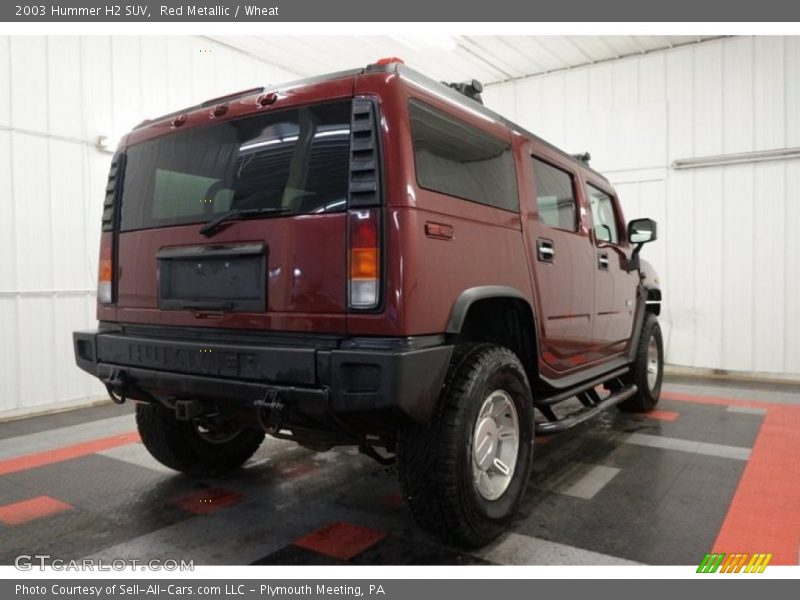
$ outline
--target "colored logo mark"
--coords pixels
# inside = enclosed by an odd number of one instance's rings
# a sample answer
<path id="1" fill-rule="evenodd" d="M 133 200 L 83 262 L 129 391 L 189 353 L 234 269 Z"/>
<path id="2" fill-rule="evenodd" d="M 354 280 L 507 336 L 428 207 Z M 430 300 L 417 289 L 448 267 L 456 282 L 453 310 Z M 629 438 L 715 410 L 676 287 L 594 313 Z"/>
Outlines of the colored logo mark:
<path id="1" fill-rule="evenodd" d="M 712 554 L 706 554 L 697 569 L 696 573 L 737 573 L 741 572 L 746 573 L 763 573 L 770 561 L 773 555 L 772 553 L 746 554 L 747 553 L 714 553 Z"/>

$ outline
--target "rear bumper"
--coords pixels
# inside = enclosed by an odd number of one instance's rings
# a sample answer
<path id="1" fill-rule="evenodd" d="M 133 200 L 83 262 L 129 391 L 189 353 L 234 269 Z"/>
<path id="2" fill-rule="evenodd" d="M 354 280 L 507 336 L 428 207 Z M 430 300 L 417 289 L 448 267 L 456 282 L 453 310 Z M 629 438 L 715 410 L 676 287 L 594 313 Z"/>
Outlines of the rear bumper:
<path id="1" fill-rule="evenodd" d="M 340 338 L 294 335 L 290 338 L 231 332 L 207 336 L 197 332 L 177 331 L 173 336 L 168 327 L 147 333 L 119 327 L 110 330 L 75 332 L 73 338 L 77 365 L 119 392 L 125 391 L 128 397 L 143 400 L 208 400 L 245 408 L 267 398 L 276 398 L 303 413 L 343 415 L 395 409 L 419 423 L 428 421 L 434 409 L 453 350 L 440 335 L 421 338 Z"/>

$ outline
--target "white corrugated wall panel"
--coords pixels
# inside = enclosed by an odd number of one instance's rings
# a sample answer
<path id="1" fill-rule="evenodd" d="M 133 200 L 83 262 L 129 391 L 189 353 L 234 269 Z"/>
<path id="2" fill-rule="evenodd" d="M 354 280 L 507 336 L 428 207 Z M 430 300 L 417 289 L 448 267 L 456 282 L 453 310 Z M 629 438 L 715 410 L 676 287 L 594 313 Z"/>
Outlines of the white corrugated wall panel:
<path id="1" fill-rule="evenodd" d="M 114 130 L 112 104 L 112 94 L 111 75 L 112 71 L 111 54 L 111 41 L 109 37 L 93 36 L 81 38 L 82 119 L 84 126 L 86 140 L 91 141 L 96 140 L 99 135 L 112 136 L 120 132 Z M 119 140 L 108 139 L 113 145 Z M 95 188 L 101 193 L 103 188 Z"/>
<path id="2" fill-rule="evenodd" d="M 542 81 L 542 103 L 540 107 L 540 114 L 538 131 L 544 139 L 563 140 L 566 134 L 565 107 L 566 102 L 565 95 L 565 77 L 558 75 L 544 77 Z"/>
<path id="3" fill-rule="evenodd" d="M 0 220 L 0 268 L 0 291 L 10 291 L 16 289 L 15 231 L 13 198 L 12 193 L 11 144 L 11 134 L 7 131 L 0 130 L 0 208 L 3 216 Z"/>
<path id="4" fill-rule="evenodd" d="M 85 149 L 82 145 L 56 139 L 50 139 L 49 146 L 50 175 L 49 180 L 50 207 L 48 211 L 52 216 L 53 271 L 54 275 L 52 286 L 53 290 L 71 291 L 92 289 L 92 281 L 87 279 L 89 252 L 94 252 L 96 247 L 88 248 L 86 244 L 86 229 L 97 229 L 97 219 L 87 221 L 87 215 L 84 209 L 86 202 L 86 192 L 84 188 L 84 161 Z"/>
<path id="5" fill-rule="evenodd" d="M 79 139 L 83 136 L 81 115 L 82 111 L 82 84 L 80 54 L 80 39 L 76 37 L 52 37 L 47 40 L 48 52 L 47 56 L 48 78 L 47 96 L 48 106 L 48 132 L 54 135 Z"/>
<path id="6" fill-rule="evenodd" d="M 106 135 L 111 143 L 144 118 L 157 116 L 207 99 L 211 95 L 228 93 L 272 81 L 289 80 L 296 76 L 209 40 L 184 37 L 0 37 L 0 207 L 5 218 L 0 220 L 0 314 L 0 363 L 7 366 L 0 371 L 0 416 L 103 397 L 102 384 L 75 367 L 71 339 L 73 331 L 95 327 L 95 290 L 102 204 L 111 155 L 95 149 L 97 136 Z M 203 79 L 195 82 L 194 62 L 204 62 L 211 68 L 195 73 Z M 212 58 L 195 58 L 194 50 L 204 46 Z"/>
<path id="7" fill-rule="evenodd" d="M 613 65 L 609 63 L 604 63 L 593 67 L 589 68 L 589 110 L 598 112 L 612 109 L 614 97 L 613 90 Z"/>
<path id="8" fill-rule="evenodd" d="M 54 403 L 60 398 L 60 386 L 56 385 L 57 367 L 55 337 L 55 303 L 51 294 L 29 295 L 19 301 L 19 322 L 17 352 L 18 350 L 19 395 L 16 408 L 29 407 Z"/>
<path id="9" fill-rule="evenodd" d="M 20 402 L 19 372 L 20 354 L 20 349 L 17 342 L 18 338 L 18 305 L 16 296 L 0 294 L 0 341 L 0 360 L 5 366 L 0 377 L 0 414 L 4 411 L 13 410 L 17 408 Z"/>
<path id="10" fill-rule="evenodd" d="M 666 220 L 659 228 L 668 246 L 665 264 L 652 263 L 662 276 L 664 305 L 662 311 L 663 318 L 670 324 L 670 333 L 666 340 L 666 357 L 668 361 L 677 364 L 694 366 L 697 315 L 694 300 L 695 296 L 694 265 L 695 258 L 693 208 L 693 172 L 680 172 L 671 175 L 667 182 L 666 207 Z M 646 260 L 649 255 L 645 248 L 641 254 Z"/>
<path id="11" fill-rule="evenodd" d="M 15 232 L 13 213 L 11 154 L 11 136 L 9 132 L 0 130 L 0 209 L 5 218 L 0 218 L 0 280 L 0 362 L 4 367 L 0 373 L 0 410 L 15 407 L 19 397 L 17 369 L 18 365 L 17 330 L 18 323 L 17 312 L 17 298 L 13 291 L 16 287 Z M 2 38 L 0 38 L 0 48 L 4 47 Z M 11 293 L 1 293 L 5 290 Z"/>
<path id="12" fill-rule="evenodd" d="M 142 71 L 140 38 L 128 36 L 111 37 L 111 87 L 112 129 L 115 135 L 124 133 L 142 121 L 144 114 L 142 103 Z"/>
<path id="13" fill-rule="evenodd" d="M 754 38 L 754 65 L 755 75 L 753 84 L 756 120 L 755 125 L 755 149 L 760 150 L 783 147 L 786 139 L 785 132 L 785 108 L 784 49 L 783 38 L 776 36 L 762 36 Z"/>
<path id="14" fill-rule="evenodd" d="M 800 38 L 772 36 L 727 38 L 503 84 L 503 104 L 510 105 L 509 94 L 516 96 L 516 121 L 568 151 L 591 151 L 595 165 L 616 184 L 626 217 L 651 216 L 658 220 L 660 240 L 644 249 L 643 256 L 657 267 L 664 287 L 665 301 L 662 319 L 669 363 L 716 369 L 800 375 L 800 320 L 796 315 L 800 302 L 800 238 L 792 233 L 800 219 L 800 160 L 683 170 L 669 168 L 676 159 L 800 146 Z M 558 90 L 558 79 L 564 80 L 565 108 L 547 107 L 548 97 L 544 90 Z M 486 92 L 487 105 L 498 106 L 492 85 Z"/>
<path id="15" fill-rule="evenodd" d="M 755 101 L 755 113 L 757 117 L 755 125 L 755 140 L 756 150 L 765 150 L 782 147 L 786 139 L 785 120 L 786 98 L 784 93 L 775 93 L 779 90 L 784 91 L 784 82 L 783 37 L 764 36 L 755 38 L 754 61 L 755 76 L 753 80 L 753 90 Z"/>
<path id="16" fill-rule="evenodd" d="M 639 103 L 639 94 L 638 65 L 636 61 L 619 61 L 612 64 L 612 103 L 614 108 L 619 108 L 635 105 Z"/>
<path id="17" fill-rule="evenodd" d="M 753 221 L 755 208 L 754 197 L 754 165 L 736 165 L 725 168 L 722 194 L 725 208 L 718 223 L 724 232 L 722 254 L 726 258 L 722 262 L 722 318 L 725 325 L 722 336 L 722 360 L 720 364 L 724 368 L 741 371 L 753 370 L 754 318 L 754 281 Z M 727 325 L 736 322 L 736 328 Z"/>
<path id="18" fill-rule="evenodd" d="M 786 146 L 791 147 L 800 147 L 800 36 L 784 38 L 785 74 L 785 80 L 786 92 L 785 96 L 786 102 L 785 112 L 786 116 Z"/>
<path id="19" fill-rule="evenodd" d="M 37 292 L 53 289 L 53 246 L 51 222 L 52 218 L 48 180 L 47 175 L 50 167 L 48 141 L 44 136 L 24 133 L 12 133 L 11 140 L 13 188 L 16 250 L 11 256 L 17 260 L 17 288 L 10 291 L 29 292 Z"/>
<path id="20" fill-rule="evenodd" d="M 785 263 L 787 259 L 796 261 L 798 257 L 787 257 L 785 253 L 785 231 L 787 226 L 785 210 L 786 193 L 785 178 L 786 169 L 784 164 L 778 162 L 755 164 L 753 230 L 754 281 L 751 292 L 754 296 L 754 344 L 753 371 L 777 371 L 783 369 L 786 325 L 785 320 Z M 797 277 L 800 269 L 789 276 Z"/>
<path id="21" fill-rule="evenodd" d="M 518 94 L 514 93 L 514 88 L 513 84 L 505 84 L 505 85 L 492 86 L 491 90 L 493 106 L 497 106 L 497 111 L 511 119 L 514 119 L 517 112 L 517 102 L 525 101 Z"/>
<path id="22" fill-rule="evenodd" d="M 643 103 L 662 102 L 666 95 L 665 90 L 666 82 L 665 77 L 666 59 L 664 53 L 654 53 L 656 54 L 645 55 L 637 60 L 638 66 L 639 88 L 639 102 Z"/>
<path id="23" fill-rule="evenodd" d="M 784 371 L 790 373 L 800 373 L 800 316 L 798 312 L 800 308 L 800 281 L 798 259 L 800 255 L 800 237 L 796 233 L 797 226 L 800 221 L 800 167 L 800 161 L 794 161 L 786 165 L 786 196 L 787 200 L 785 210 L 786 234 L 783 251 L 785 258 L 784 276 L 786 284 L 784 314 L 783 318 L 785 330 L 784 365 Z M 800 48 L 795 43 L 795 64 L 800 63 Z"/>
<path id="24" fill-rule="evenodd" d="M 693 80 L 694 102 L 693 112 L 695 125 L 694 148 L 694 156 L 702 156 L 717 155 L 722 153 L 723 125 L 723 111 L 721 110 L 723 86 L 722 51 L 722 44 L 709 44 L 699 46 L 694 49 L 694 76 Z"/>
<path id="25" fill-rule="evenodd" d="M 565 81 L 565 115 L 589 115 L 590 84 L 588 74 L 584 69 L 566 74 Z M 573 117 L 565 119 L 565 128 L 564 137 L 561 143 L 572 152 L 580 152 L 588 150 L 586 139 L 587 135 L 584 129 L 585 124 L 583 119 Z"/>
<path id="26" fill-rule="evenodd" d="M 694 173 L 692 195 L 694 207 L 691 218 L 694 225 L 693 260 L 685 266 L 694 278 L 694 298 L 695 336 L 693 365 L 706 368 L 717 368 L 721 363 L 722 355 L 722 273 L 720 266 L 723 233 L 721 227 L 710 227 L 706 225 L 720 221 L 724 205 L 721 192 L 723 179 L 720 169 L 701 169 Z"/>
<path id="27" fill-rule="evenodd" d="M 10 67 L 11 63 L 10 54 L 10 38 L 0 36 L 0 82 L 10 82 Z M 0 90 L 0 126 L 8 126 L 10 122 L 11 86 L 9 85 Z"/>
<path id="28" fill-rule="evenodd" d="M 692 48 L 687 48 L 667 53 L 666 58 L 666 99 L 668 103 L 668 157 L 670 161 L 679 158 L 693 156 L 694 133 L 695 127 L 693 92 L 693 83 L 694 57 Z"/>
<path id="29" fill-rule="evenodd" d="M 43 37 L 10 37 L 11 52 L 9 88 L 11 92 L 11 125 L 18 129 L 40 131 L 45 130 L 47 125 L 47 39 Z"/>
<path id="30" fill-rule="evenodd" d="M 537 132 L 542 119 L 542 107 L 544 102 L 542 92 L 542 78 L 534 78 L 503 86 L 504 88 L 509 90 L 507 94 L 512 95 L 516 95 L 517 99 L 515 106 L 516 110 L 515 120 L 523 127 Z"/>
<path id="31" fill-rule="evenodd" d="M 156 116 L 167 107 L 169 102 L 168 95 L 170 76 L 165 58 L 168 52 L 167 39 L 158 37 L 144 38 L 140 48 L 141 69 L 142 81 L 142 113 L 140 121 L 148 115 Z"/>
<path id="32" fill-rule="evenodd" d="M 725 126 L 722 131 L 723 139 L 723 152 L 728 153 L 751 152 L 754 147 L 753 39 L 749 37 L 730 41 L 726 44 L 723 56 L 722 109 L 722 116 Z"/>
<path id="33" fill-rule="evenodd" d="M 180 37 L 168 37 L 167 42 L 167 52 L 165 58 L 171 84 L 167 87 L 168 103 L 167 112 L 182 106 L 188 106 L 196 103 L 198 96 L 194 95 L 193 84 L 193 73 L 191 65 L 192 55 L 192 38 Z"/>

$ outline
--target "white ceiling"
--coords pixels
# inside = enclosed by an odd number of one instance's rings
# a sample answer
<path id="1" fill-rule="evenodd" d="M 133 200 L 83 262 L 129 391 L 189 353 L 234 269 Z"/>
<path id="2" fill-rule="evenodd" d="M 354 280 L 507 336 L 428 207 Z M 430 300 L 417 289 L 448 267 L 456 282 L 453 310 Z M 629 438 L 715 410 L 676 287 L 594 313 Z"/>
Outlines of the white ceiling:
<path id="1" fill-rule="evenodd" d="M 487 84 L 640 54 L 677 46 L 701 42 L 718 36 L 443 36 L 207 36 L 212 39 L 304 77 L 367 65 L 382 57 L 395 56 L 402 58 L 406 64 L 437 80 L 460 81 L 475 78 Z"/>

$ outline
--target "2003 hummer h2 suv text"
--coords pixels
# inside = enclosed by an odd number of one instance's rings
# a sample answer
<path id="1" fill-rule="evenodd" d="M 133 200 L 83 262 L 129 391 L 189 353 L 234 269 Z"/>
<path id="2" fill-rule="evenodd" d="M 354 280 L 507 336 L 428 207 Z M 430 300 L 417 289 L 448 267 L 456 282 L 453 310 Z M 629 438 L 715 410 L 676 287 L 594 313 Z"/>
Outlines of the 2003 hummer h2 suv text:
<path id="1" fill-rule="evenodd" d="M 515 512 L 530 477 L 535 437 L 565 430 L 615 405 L 626 411 L 650 411 L 658 401 L 662 374 L 662 341 L 658 323 L 661 295 L 653 270 L 638 257 L 642 244 L 656 238 L 656 223 L 644 218 L 625 225 L 614 188 L 581 157 L 570 156 L 482 106 L 479 82 L 444 85 L 422 76 L 393 58 L 360 69 L 222 97 L 139 125 L 122 140 L 111 167 L 103 212 L 98 291 L 98 330 L 73 334 L 77 365 L 103 381 L 114 400 L 134 399 L 142 443 L 163 464 L 193 476 L 208 476 L 234 469 L 248 460 L 268 433 L 319 451 L 347 443 L 384 462 L 395 455 L 404 494 L 417 521 L 427 529 L 464 546 L 482 545 L 501 532 Z M 559 402 L 576 398 L 582 403 L 567 414 Z"/>

